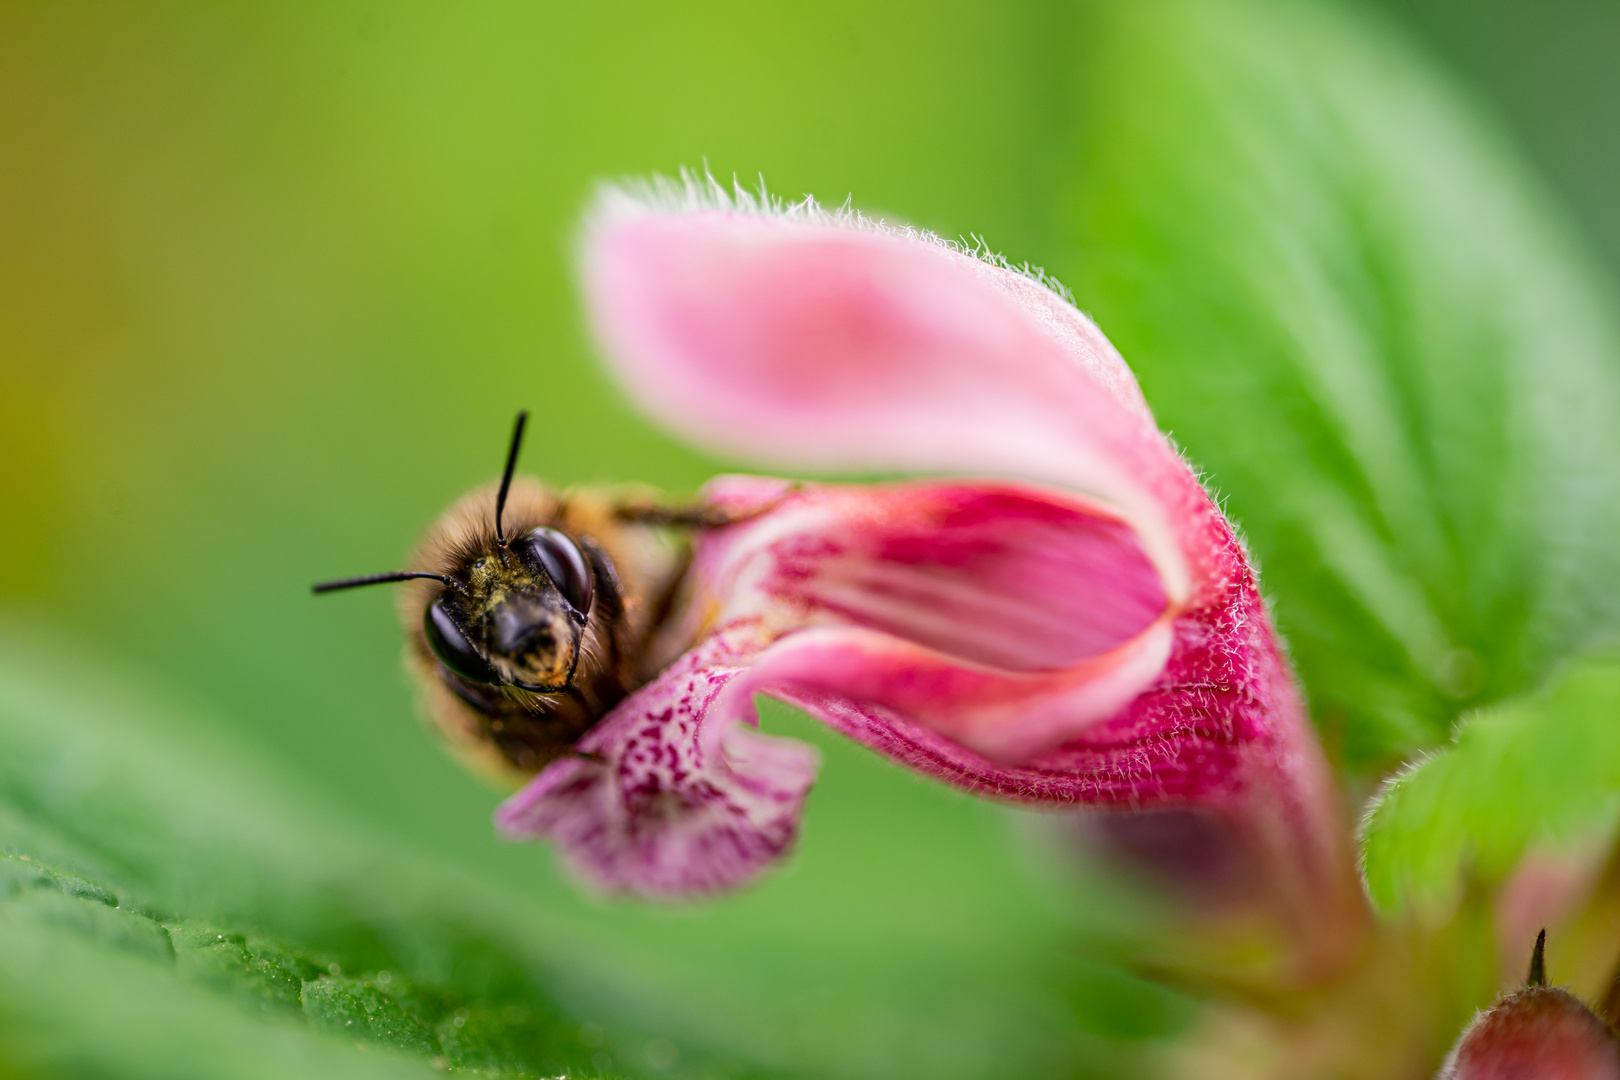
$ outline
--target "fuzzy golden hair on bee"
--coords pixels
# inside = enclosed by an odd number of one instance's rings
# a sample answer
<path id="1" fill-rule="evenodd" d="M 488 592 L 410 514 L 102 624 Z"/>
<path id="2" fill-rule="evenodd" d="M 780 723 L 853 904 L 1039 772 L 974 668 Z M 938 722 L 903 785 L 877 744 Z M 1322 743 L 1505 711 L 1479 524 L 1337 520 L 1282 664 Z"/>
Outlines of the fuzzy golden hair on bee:
<path id="1" fill-rule="evenodd" d="M 468 764 L 498 781 L 518 782 L 565 753 L 613 707 L 664 665 L 652 644 L 671 611 L 690 551 L 678 529 L 682 516 L 652 508 L 644 498 L 587 489 L 558 490 L 514 472 L 527 414 L 519 414 L 501 480 L 472 489 L 430 526 L 408 561 L 408 570 L 316 585 L 316 593 L 394 581 L 405 582 L 397 601 L 408 669 L 414 677 L 424 713 Z"/>

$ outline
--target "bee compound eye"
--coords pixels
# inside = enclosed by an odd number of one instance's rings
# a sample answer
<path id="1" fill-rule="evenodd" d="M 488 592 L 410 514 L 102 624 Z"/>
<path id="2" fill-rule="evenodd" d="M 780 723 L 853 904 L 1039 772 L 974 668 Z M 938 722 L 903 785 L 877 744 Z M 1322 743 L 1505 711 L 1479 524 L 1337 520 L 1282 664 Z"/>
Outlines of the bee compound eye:
<path id="1" fill-rule="evenodd" d="M 424 616 L 424 634 L 432 652 L 448 669 L 473 682 L 495 684 L 501 683 L 500 677 L 472 645 L 443 606 L 442 600 L 436 600 L 427 607 Z"/>
<path id="2" fill-rule="evenodd" d="M 520 541 L 521 549 L 543 568 L 563 597 L 579 616 L 583 617 L 589 613 L 594 594 L 594 577 L 588 562 L 577 544 L 562 531 L 541 526 L 526 533 Z"/>

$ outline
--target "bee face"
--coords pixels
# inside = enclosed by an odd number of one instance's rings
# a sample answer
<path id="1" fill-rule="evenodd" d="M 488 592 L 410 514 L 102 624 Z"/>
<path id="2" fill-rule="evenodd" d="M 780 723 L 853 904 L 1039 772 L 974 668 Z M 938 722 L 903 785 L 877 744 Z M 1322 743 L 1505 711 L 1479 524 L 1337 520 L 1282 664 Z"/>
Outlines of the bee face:
<path id="1" fill-rule="evenodd" d="M 506 506 L 507 536 L 504 546 L 497 536 L 491 512 L 496 495 L 493 485 L 476 489 L 450 507 L 430 528 L 408 561 L 432 576 L 408 584 L 398 599 L 408 668 L 415 674 L 428 718 L 483 769 L 507 777 L 530 774 L 564 752 L 644 679 L 648 638 L 659 607 L 652 599 L 666 591 L 680 570 L 680 550 L 643 529 L 616 520 L 612 501 L 589 491 L 557 492 L 530 479 L 515 479 Z"/>
<path id="2" fill-rule="evenodd" d="M 631 513 L 626 503 L 586 491 L 556 492 L 534 481 L 512 476 L 524 423 L 521 413 L 501 483 L 472 491 L 439 517 L 408 560 L 414 569 L 317 585 L 317 593 L 408 578 L 399 606 L 408 669 L 416 676 L 427 715 L 460 753 L 481 770 L 506 780 L 530 775 L 569 750 L 578 739 L 669 658 L 653 643 L 672 605 L 689 550 L 662 525 L 649 524 L 645 507 Z"/>
<path id="3" fill-rule="evenodd" d="M 576 671 L 595 593 L 595 571 L 578 543 L 557 529 L 541 526 L 525 532 L 506 547 L 496 544 L 447 574 L 453 582 L 428 604 L 423 616 L 423 636 L 433 654 L 451 672 L 474 683 L 507 685 L 534 692 L 553 693 L 567 690 Z"/>

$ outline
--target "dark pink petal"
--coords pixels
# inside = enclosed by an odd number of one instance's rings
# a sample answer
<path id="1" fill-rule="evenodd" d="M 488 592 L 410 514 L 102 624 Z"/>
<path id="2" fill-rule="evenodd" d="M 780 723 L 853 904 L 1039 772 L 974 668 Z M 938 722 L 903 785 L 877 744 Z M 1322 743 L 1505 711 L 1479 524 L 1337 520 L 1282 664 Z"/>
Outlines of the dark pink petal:
<path id="1" fill-rule="evenodd" d="M 1157 677 L 1169 653 L 1172 635 L 1169 603 L 1155 569 L 1130 528 L 1098 505 L 1065 493 L 1004 484 L 950 482 L 879 487 L 813 487 L 780 501 L 769 514 L 705 540 L 698 557 L 696 609 L 715 627 L 757 619 L 762 647 L 747 678 L 750 688 L 835 694 L 923 719 L 933 731 L 991 760 L 1019 764 L 1116 714 Z"/>
<path id="2" fill-rule="evenodd" d="M 963 784 L 1011 798 L 1125 804 L 1216 800 L 1254 779 L 1237 762 L 1259 758 L 1286 772 L 1312 756 L 1297 695 L 1240 547 L 1227 528 L 1219 533 L 1234 577 L 1209 603 L 1180 610 L 1170 603 L 1140 545 L 1108 510 L 1075 495 L 1023 485 L 955 481 L 867 487 L 813 486 L 792 493 L 774 481 L 727 477 L 710 485 L 713 500 L 735 508 L 771 506 L 770 513 L 704 538 L 694 570 L 702 625 L 687 628 L 695 636 L 750 620 L 763 625 L 748 684 L 800 697 L 847 698 L 905 717 L 906 738 L 878 734 L 888 751 Z M 1120 698 L 1097 711 L 1077 707 L 1095 681 L 1097 696 Z M 863 584 L 859 592 L 843 586 L 855 574 Z M 1046 723 L 1067 725 L 1042 738 Z"/>
<path id="3" fill-rule="evenodd" d="M 772 514 L 708 539 L 701 553 L 697 579 L 718 604 L 714 625 L 725 627 L 727 614 L 781 620 L 804 598 L 821 596 L 818 566 L 839 565 L 842 551 L 856 549 L 873 580 L 885 580 L 888 557 L 900 552 L 907 575 L 924 551 L 951 568 L 964 548 L 1007 554 L 1006 573 L 974 573 L 984 604 L 1021 603 L 1038 612 L 1066 613 L 1088 631 L 1074 634 L 1062 667 L 998 666 L 961 645 L 930 649 L 919 633 L 893 633 L 906 619 L 876 625 L 852 605 L 836 619 L 777 634 L 726 694 L 739 700 L 759 692 L 786 700 L 888 756 L 957 786 L 1021 803 L 1126 808 L 1191 805 L 1213 810 L 1239 832 L 1264 880 L 1252 882 L 1308 952 L 1323 957 L 1354 949 L 1362 907 L 1332 786 L 1240 545 L 1223 523 L 1221 538 L 1234 571 L 1223 593 L 1187 610 L 1161 607 L 1145 557 L 1104 511 L 1072 496 L 1023 486 L 943 483 L 867 488 L 812 488 L 780 501 Z M 962 615 L 930 639 L 976 641 L 983 624 L 975 604 L 919 603 L 915 619 Z M 1049 533 L 1037 531 L 1040 559 L 1019 550 L 1032 520 L 1062 525 Z M 1093 621 L 1088 607 L 1136 613 L 1115 623 Z M 995 530 L 982 521 L 996 521 L 1009 539 L 1005 545 L 974 546 Z M 719 497 L 741 498 L 727 479 L 714 487 Z M 1040 592 L 1042 582 L 1065 582 L 1066 588 Z M 1029 578 L 1018 579 L 1014 566 L 1033 568 Z"/>

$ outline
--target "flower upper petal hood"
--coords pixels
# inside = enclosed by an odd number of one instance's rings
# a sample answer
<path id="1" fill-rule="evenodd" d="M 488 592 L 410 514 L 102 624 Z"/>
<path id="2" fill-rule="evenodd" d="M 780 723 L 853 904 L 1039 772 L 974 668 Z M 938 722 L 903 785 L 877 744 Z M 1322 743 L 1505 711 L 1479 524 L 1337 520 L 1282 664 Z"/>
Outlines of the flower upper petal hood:
<path id="1" fill-rule="evenodd" d="M 671 669 L 627 700 L 498 812 L 509 835 L 549 835 L 599 885 L 652 894 L 710 891 L 746 880 L 786 851 L 815 768 L 808 754 L 750 731 L 758 692 L 788 701 L 881 753 L 959 786 L 1023 802 L 1125 806 L 1191 802 L 1256 821 L 1252 842 L 1299 864 L 1282 888 L 1300 899 L 1317 879 L 1344 879 L 1318 754 L 1241 543 L 1152 418 L 1127 367 L 1090 321 L 1039 281 L 919 235 L 807 209 L 778 215 L 713 203 L 670 208 L 611 194 L 585 238 L 584 285 L 592 326 L 615 373 L 646 412 L 699 444 L 781 467 L 909 472 L 960 477 L 871 486 L 803 485 L 738 476 L 712 482 L 705 499 L 740 520 L 698 537 L 684 619 L 675 629 L 689 650 Z"/>
<path id="2" fill-rule="evenodd" d="M 1129 369 L 1093 322 L 1036 279 L 912 234 L 818 213 L 778 215 L 709 208 L 674 214 L 619 193 L 603 199 L 585 245 L 584 282 L 591 325 L 624 389 L 649 415 L 698 444 L 774 468 L 998 475 L 1045 481 L 1098 496 L 1132 520 L 1177 602 L 1222 573 L 1202 534 L 1209 498 L 1156 426 Z"/>

